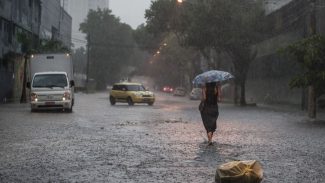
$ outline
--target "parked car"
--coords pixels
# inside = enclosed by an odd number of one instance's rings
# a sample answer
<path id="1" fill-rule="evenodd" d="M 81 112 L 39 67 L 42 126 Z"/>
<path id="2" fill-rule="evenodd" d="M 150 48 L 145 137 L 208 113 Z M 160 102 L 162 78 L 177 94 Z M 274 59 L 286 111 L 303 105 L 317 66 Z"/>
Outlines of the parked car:
<path id="1" fill-rule="evenodd" d="M 179 87 L 175 88 L 175 89 L 173 93 L 174 96 L 185 96 L 186 94 L 186 89 L 182 87 Z"/>
<path id="2" fill-rule="evenodd" d="M 144 86 L 142 84 L 138 83 L 130 83 L 127 82 L 123 83 L 118 83 L 114 84 L 112 89 L 110 93 L 110 97 L 109 98 L 111 105 L 115 105 L 117 101 L 118 102 L 127 103 L 130 105 L 134 105 L 134 103 L 146 103 L 149 105 L 153 105 L 155 101 L 155 97 L 153 92 L 146 90 Z"/>
<path id="3" fill-rule="evenodd" d="M 163 88 L 163 92 L 172 93 L 174 90 L 172 87 L 168 86 L 164 86 Z"/>
<path id="4" fill-rule="evenodd" d="M 201 100 L 202 93 L 202 89 L 200 88 L 193 88 L 189 96 L 190 99 L 193 100 Z"/>

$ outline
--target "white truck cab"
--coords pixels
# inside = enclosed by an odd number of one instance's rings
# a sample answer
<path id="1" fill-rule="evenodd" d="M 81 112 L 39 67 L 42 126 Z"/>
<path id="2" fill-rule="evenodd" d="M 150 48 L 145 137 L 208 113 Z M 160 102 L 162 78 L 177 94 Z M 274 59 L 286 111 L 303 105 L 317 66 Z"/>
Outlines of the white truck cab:
<path id="1" fill-rule="evenodd" d="M 30 61 L 29 66 L 30 77 L 27 86 L 30 90 L 30 97 L 31 111 L 39 110 L 44 109 L 62 109 L 66 111 L 71 112 L 74 104 L 74 87 L 73 72 L 71 56 L 68 54 L 39 54 L 37 55 L 32 55 Z"/>

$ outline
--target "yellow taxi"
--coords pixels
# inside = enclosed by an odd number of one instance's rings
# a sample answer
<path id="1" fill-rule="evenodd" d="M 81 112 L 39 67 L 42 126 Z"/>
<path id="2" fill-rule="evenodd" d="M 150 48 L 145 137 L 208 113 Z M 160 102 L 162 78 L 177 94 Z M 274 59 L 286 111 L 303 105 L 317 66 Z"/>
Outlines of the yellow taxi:
<path id="1" fill-rule="evenodd" d="M 114 105 L 118 102 L 127 103 L 130 105 L 134 105 L 134 103 L 146 103 L 149 105 L 153 105 L 155 101 L 155 96 L 153 92 L 147 90 L 142 84 L 138 83 L 132 83 L 124 82 L 122 83 L 117 83 L 113 85 L 109 98 L 111 105 Z"/>

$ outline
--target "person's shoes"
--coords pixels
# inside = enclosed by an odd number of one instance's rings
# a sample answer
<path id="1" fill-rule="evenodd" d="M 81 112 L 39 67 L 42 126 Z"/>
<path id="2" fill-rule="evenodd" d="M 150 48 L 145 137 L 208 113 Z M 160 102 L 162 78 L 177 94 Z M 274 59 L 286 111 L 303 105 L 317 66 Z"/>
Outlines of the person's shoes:
<path id="1" fill-rule="evenodd" d="M 212 146 L 213 145 L 212 141 L 209 141 L 208 144 L 208 146 Z"/>

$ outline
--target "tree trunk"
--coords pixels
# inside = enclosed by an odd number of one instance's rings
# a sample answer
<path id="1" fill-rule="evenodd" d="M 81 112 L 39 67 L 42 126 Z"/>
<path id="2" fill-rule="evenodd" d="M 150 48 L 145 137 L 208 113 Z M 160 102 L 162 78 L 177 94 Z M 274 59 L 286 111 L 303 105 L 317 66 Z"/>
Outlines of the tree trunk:
<path id="1" fill-rule="evenodd" d="M 313 119 L 317 118 L 316 117 L 316 99 L 315 90 L 314 86 L 309 86 L 308 89 L 308 116 Z"/>
<path id="2" fill-rule="evenodd" d="M 246 99 L 245 92 L 246 80 L 244 79 L 240 81 L 241 90 L 240 103 L 241 106 L 246 106 Z"/>
<path id="3" fill-rule="evenodd" d="M 233 92 L 234 96 L 233 95 L 234 98 L 234 104 L 237 105 L 238 103 L 238 86 L 236 81 L 234 84 L 234 94 Z"/>

